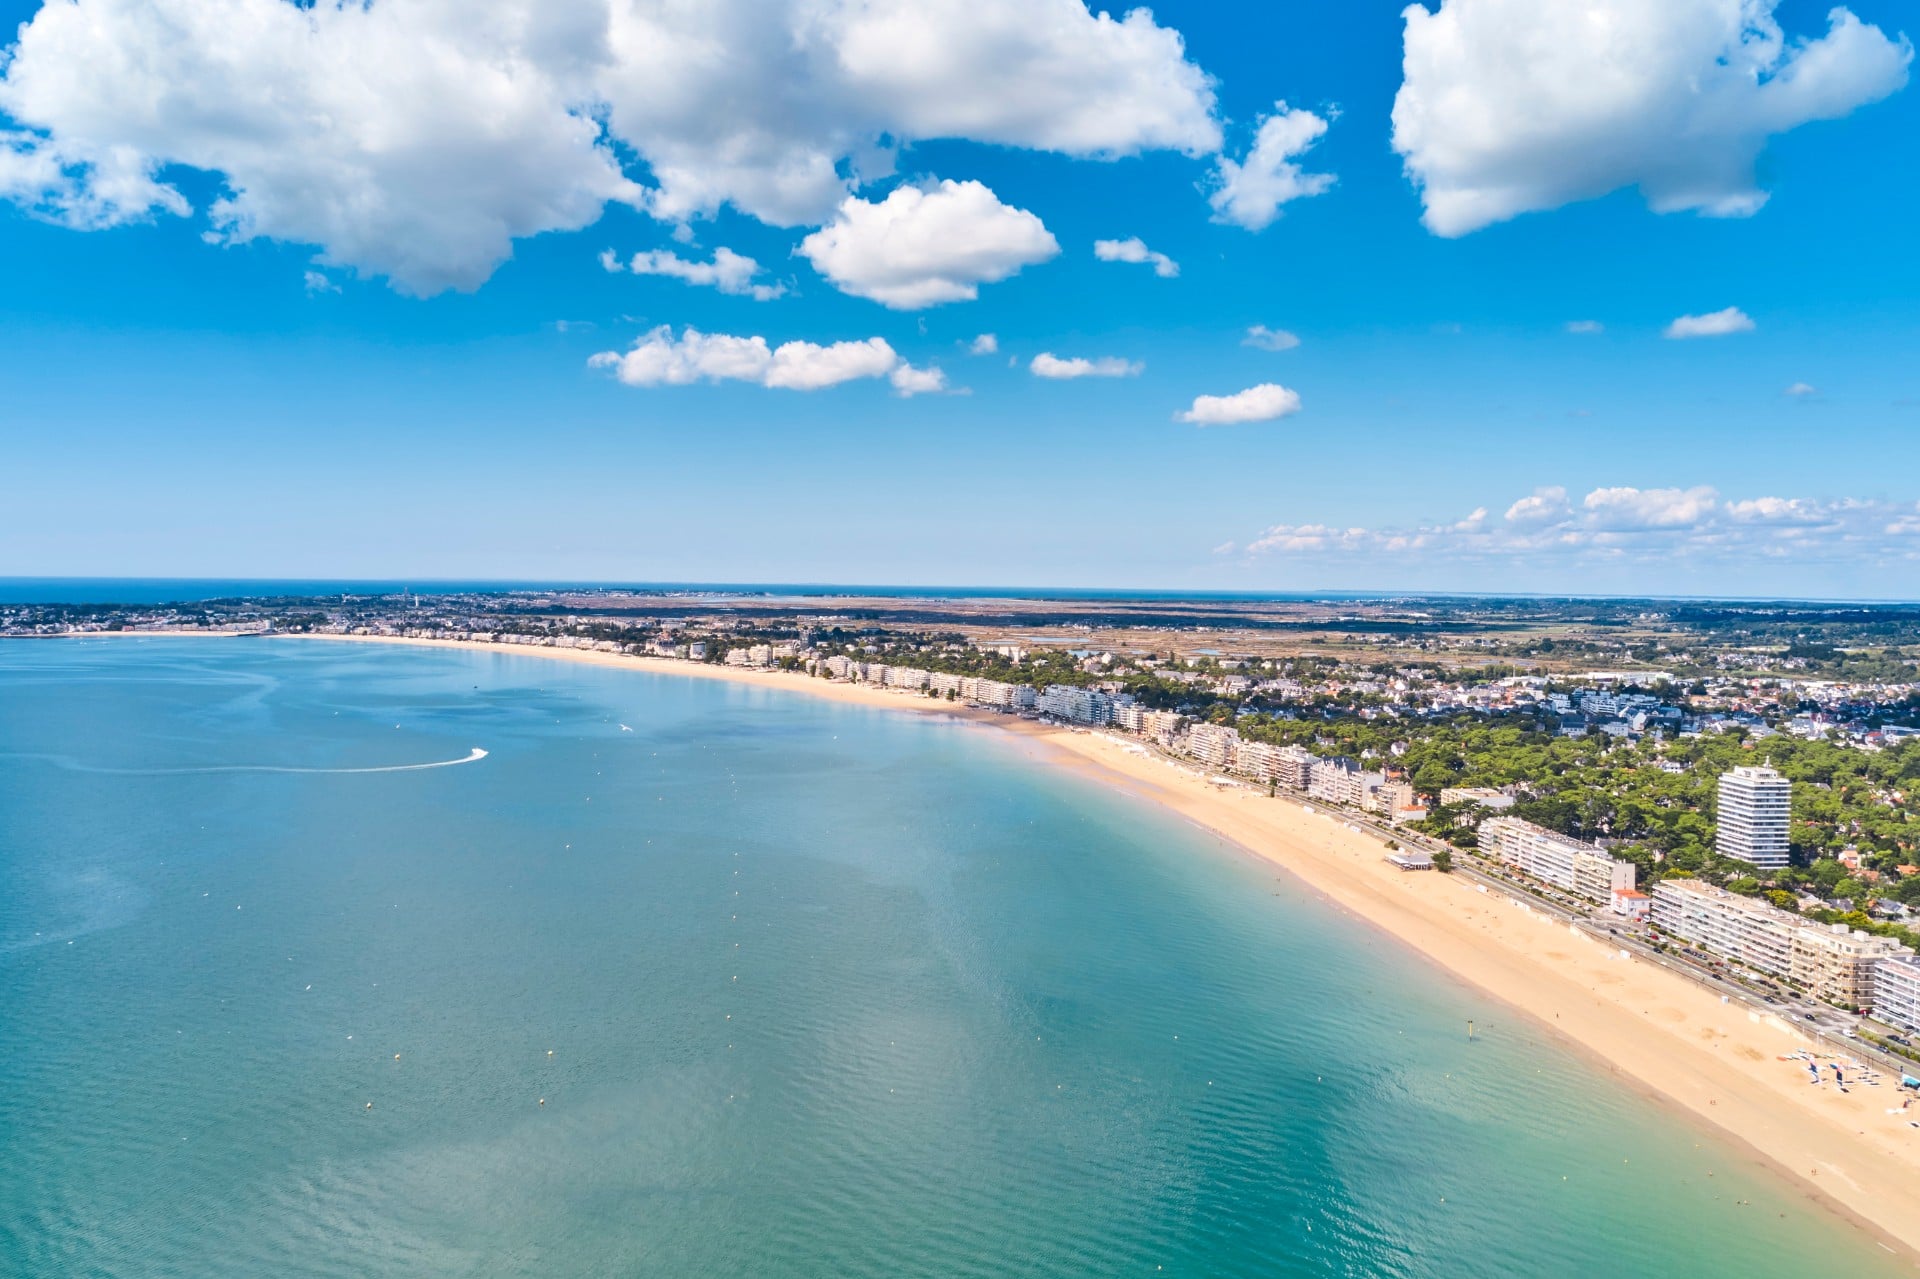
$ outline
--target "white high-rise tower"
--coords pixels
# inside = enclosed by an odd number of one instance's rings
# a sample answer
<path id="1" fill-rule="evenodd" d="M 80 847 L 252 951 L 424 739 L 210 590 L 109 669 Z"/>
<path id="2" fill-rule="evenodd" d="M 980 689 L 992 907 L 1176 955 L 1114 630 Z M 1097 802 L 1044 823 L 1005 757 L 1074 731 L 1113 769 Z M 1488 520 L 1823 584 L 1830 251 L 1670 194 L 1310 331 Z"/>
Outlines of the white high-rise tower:
<path id="1" fill-rule="evenodd" d="M 1720 778 L 1718 790 L 1718 828 L 1716 847 L 1718 854 L 1743 861 L 1764 869 L 1778 869 L 1788 866 L 1791 782 L 1770 767 L 1737 767 Z"/>

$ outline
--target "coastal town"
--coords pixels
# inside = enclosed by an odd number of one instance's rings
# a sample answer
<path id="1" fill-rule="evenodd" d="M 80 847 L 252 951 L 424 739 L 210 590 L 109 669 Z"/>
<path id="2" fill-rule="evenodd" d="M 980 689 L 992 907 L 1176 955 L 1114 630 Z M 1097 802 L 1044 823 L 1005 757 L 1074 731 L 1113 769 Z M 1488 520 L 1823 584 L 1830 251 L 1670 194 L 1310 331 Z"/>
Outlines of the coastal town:
<path id="1" fill-rule="evenodd" d="M 1263 653 L 1228 649 L 1219 627 L 1163 625 L 1143 649 L 1139 615 L 1115 625 L 956 625 L 949 603 L 920 601 L 919 616 L 874 622 L 838 600 L 775 603 L 749 598 L 420 596 L 85 609 L 15 606 L 0 611 L 0 636 L 191 630 L 384 636 L 589 651 L 793 674 L 1104 734 L 1212 781 L 1291 799 L 1378 834 L 1395 865 L 1477 875 L 1828 1032 L 1914 1062 L 1920 1025 L 1920 825 L 1911 800 L 1920 784 L 1920 679 L 1900 643 L 1912 618 L 1863 612 L 1855 620 L 1883 637 L 1869 653 L 1799 636 L 1774 648 L 1697 637 L 1639 653 L 1660 665 L 1597 670 L 1486 652 L 1479 636 L 1459 639 L 1443 602 L 1395 606 L 1433 623 L 1395 631 L 1400 646 L 1426 645 L 1433 659 L 1340 650 L 1338 617 L 1319 623 L 1322 643 Z M 1865 667 L 1880 678 L 1827 678 L 1820 665 Z M 1378 638 L 1378 614 L 1347 623 Z M 1151 613 L 1156 604 L 1126 603 L 1127 614 Z M 1592 642 L 1562 637 L 1584 656 Z"/>

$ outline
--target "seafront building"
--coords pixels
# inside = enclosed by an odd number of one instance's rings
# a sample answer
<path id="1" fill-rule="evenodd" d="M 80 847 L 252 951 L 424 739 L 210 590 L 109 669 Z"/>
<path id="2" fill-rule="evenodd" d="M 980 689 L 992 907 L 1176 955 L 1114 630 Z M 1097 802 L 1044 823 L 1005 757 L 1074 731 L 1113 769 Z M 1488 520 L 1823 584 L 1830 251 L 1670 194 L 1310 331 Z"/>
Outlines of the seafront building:
<path id="1" fill-rule="evenodd" d="M 1193 725 L 1188 735 L 1188 751 L 1198 761 L 1210 767 L 1225 770 L 1233 765 L 1235 753 L 1240 744 L 1240 736 L 1236 729 L 1205 723 Z"/>
<path id="2" fill-rule="evenodd" d="M 1737 767 L 1721 777 L 1718 790 L 1718 832 L 1715 849 L 1720 855 L 1740 860 L 1763 869 L 1780 869 L 1789 865 L 1789 837 L 1791 781 L 1769 767 Z"/>
<path id="3" fill-rule="evenodd" d="M 1791 969 L 1793 916 L 1762 903 L 1692 879 L 1666 879 L 1654 886 L 1651 922 L 1660 931 L 1769 975 L 1785 977 Z"/>
<path id="4" fill-rule="evenodd" d="M 1873 965 L 1874 983 L 1872 1001 L 1873 1013 L 1878 1019 L 1911 1032 L 1920 1032 L 1920 956 L 1903 954 L 1879 958 Z"/>
<path id="5" fill-rule="evenodd" d="M 1108 695 L 1099 691 L 1071 685 L 1052 685 L 1038 695 L 1034 705 L 1042 713 L 1070 723 L 1089 726 L 1105 726 L 1113 721 L 1113 701 Z"/>
<path id="6" fill-rule="evenodd" d="M 1850 929 L 1844 924 L 1820 925 L 1804 922 L 1794 933 L 1789 978 L 1817 997 L 1850 1010 L 1864 1011 L 1872 1005 L 1875 995 L 1875 969 L 1879 961 L 1908 953 L 1893 940 Z"/>
<path id="7" fill-rule="evenodd" d="M 1651 916 L 1653 925 L 1661 931 L 1770 975 L 1791 981 L 1815 998 L 1849 1009 L 1877 1008 L 1879 964 L 1913 956 L 1896 942 L 1839 924 L 1823 925 L 1692 879 L 1669 879 L 1655 886 Z"/>
<path id="8" fill-rule="evenodd" d="M 1488 819 L 1480 825 L 1479 846 L 1487 855 L 1532 877 L 1601 904 L 1614 905 L 1616 892 L 1635 889 L 1637 869 L 1633 864 L 1613 858 L 1597 847 L 1518 818 L 1502 816 Z"/>

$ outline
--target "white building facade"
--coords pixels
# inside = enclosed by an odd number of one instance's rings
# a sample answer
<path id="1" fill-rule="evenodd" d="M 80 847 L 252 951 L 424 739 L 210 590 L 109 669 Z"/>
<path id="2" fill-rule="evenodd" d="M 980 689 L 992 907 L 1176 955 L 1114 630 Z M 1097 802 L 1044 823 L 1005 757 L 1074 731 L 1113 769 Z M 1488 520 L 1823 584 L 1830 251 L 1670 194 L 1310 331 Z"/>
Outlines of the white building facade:
<path id="1" fill-rule="evenodd" d="M 1737 767 L 1721 777 L 1718 790 L 1718 830 L 1715 849 L 1720 855 L 1740 860 L 1764 869 L 1780 869 L 1789 865 L 1789 833 L 1792 783 L 1770 767 Z"/>

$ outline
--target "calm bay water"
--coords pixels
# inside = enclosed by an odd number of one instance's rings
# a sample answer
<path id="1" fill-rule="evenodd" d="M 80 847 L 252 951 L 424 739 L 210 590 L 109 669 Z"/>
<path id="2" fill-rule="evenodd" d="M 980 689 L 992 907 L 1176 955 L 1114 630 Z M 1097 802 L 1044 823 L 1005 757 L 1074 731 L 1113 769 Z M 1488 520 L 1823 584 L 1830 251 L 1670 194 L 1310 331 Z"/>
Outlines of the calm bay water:
<path id="1" fill-rule="evenodd" d="M 1013 741 L 980 727 L 710 683 L 507 656 L 279 641 L 115 640 L 0 644 L 0 1274 L 25 1276 L 708 1275 L 1774 1275 L 1906 1273 L 1885 1252 L 1498 1008 L 1199 831 L 1099 785 L 1030 768 Z"/>

